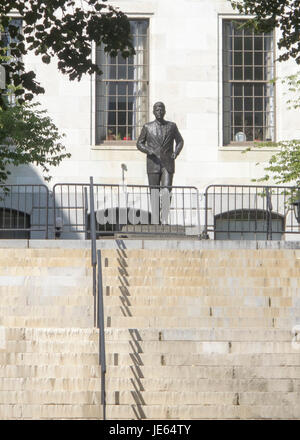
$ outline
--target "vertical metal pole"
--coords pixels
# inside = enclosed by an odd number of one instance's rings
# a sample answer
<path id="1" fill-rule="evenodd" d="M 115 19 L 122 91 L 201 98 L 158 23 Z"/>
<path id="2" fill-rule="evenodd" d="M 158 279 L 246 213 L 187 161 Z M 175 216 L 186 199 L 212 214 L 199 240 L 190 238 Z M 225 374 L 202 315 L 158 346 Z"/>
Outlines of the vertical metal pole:
<path id="1" fill-rule="evenodd" d="M 85 231 L 85 239 L 89 238 L 88 237 L 88 202 L 87 189 L 88 188 L 84 187 L 84 213 Z"/>
<path id="2" fill-rule="evenodd" d="M 195 188 L 196 192 L 196 201 L 197 219 L 197 235 L 199 239 L 201 235 L 201 228 L 200 213 L 199 196 L 199 192 L 197 188 Z"/>
<path id="3" fill-rule="evenodd" d="M 90 177 L 90 226 L 91 248 L 91 262 L 93 273 L 93 285 L 94 307 L 94 324 L 96 324 L 96 266 L 97 262 L 96 249 L 96 238 L 95 221 L 94 198 L 94 194 L 93 177 Z"/>
<path id="4" fill-rule="evenodd" d="M 103 409 L 103 420 L 106 420 L 106 394 L 105 385 L 106 363 L 105 345 L 104 322 L 104 315 L 103 294 L 102 275 L 101 256 L 101 252 L 99 249 L 97 252 L 98 274 L 98 305 L 97 322 L 99 330 L 99 362 L 101 366 L 101 401 Z"/>
<path id="5" fill-rule="evenodd" d="M 49 237 L 48 229 L 49 229 L 49 198 L 49 192 L 48 187 L 44 187 L 46 188 L 46 231 L 45 238 L 48 239 Z"/>
<path id="6" fill-rule="evenodd" d="M 95 220 L 94 199 L 94 192 L 93 177 L 90 177 L 90 225 L 91 245 L 92 254 L 91 257 L 91 261 L 92 265 L 96 265 L 97 262 L 96 257 L 96 233 Z"/>

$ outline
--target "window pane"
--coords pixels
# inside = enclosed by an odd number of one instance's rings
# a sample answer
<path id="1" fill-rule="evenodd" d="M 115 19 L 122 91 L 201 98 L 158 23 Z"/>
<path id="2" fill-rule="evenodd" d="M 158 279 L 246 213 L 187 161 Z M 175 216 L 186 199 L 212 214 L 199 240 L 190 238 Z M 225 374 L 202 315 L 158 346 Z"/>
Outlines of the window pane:
<path id="1" fill-rule="evenodd" d="M 247 65 L 251 65 L 252 67 L 253 63 L 253 52 L 245 52 L 244 55 L 244 64 Z"/>
<path id="2" fill-rule="evenodd" d="M 254 79 L 257 80 L 263 80 L 263 68 L 261 67 L 255 67 L 254 71 L 255 75 Z"/>
<path id="3" fill-rule="evenodd" d="M 224 20 L 223 31 L 224 43 L 223 48 L 223 132 L 225 145 L 233 141 L 238 142 L 244 141 L 246 136 L 247 141 L 274 139 L 274 123 L 275 119 L 274 112 L 274 84 L 269 82 L 274 76 L 273 34 L 257 34 L 250 28 L 238 28 L 243 21 Z"/>
<path id="4" fill-rule="evenodd" d="M 253 109 L 253 99 L 251 98 L 245 98 L 245 106 L 244 104 L 245 111 L 252 111 Z"/>
<path id="5" fill-rule="evenodd" d="M 234 64 L 237 65 L 242 65 L 242 61 L 243 57 L 242 56 L 242 52 L 234 52 Z"/>
<path id="6" fill-rule="evenodd" d="M 258 51 L 264 50 L 263 49 L 263 37 L 255 36 L 254 39 L 254 49 Z"/>
<path id="7" fill-rule="evenodd" d="M 247 80 L 252 80 L 253 78 L 253 68 L 251 67 L 245 67 L 244 72 L 244 79 Z"/>
<path id="8" fill-rule="evenodd" d="M 234 115 L 234 125 L 237 126 L 242 126 L 243 124 L 243 113 L 241 112 L 235 112 Z"/>
<path id="9" fill-rule="evenodd" d="M 234 70 L 234 80 L 242 80 L 243 78 L 243 71 L 242 67 L 235 67 Z"/>
<path id="10" fill-rule="evenodd" d="M 248 112 L 245 112 L 245 125 L 248 126 L 253 126 L 253 113 L 251 112 L 252 113 Z"/>
<path id="11" fill-rule="evenodd" d="M 105 77 L 97 76 L 96 89 L 96 141 L 100 142 L 104 140 L 127 140 L 136 139 L 139 134 L 141 127 L 148 119 L 148 53 L 147 49 L 148 43 L 148 20 L 130 20 L 131 32 L 136 54 L 126 59 L 119 55 L 116 57 L 112 57 L 106 54 L 102 47 L 98 48 L 96 53 L 98 66 L 105 71 Z M 103 85 L 106 84 L 106 92 Z"/>
<path id="12" fill-rule="evenodd" d="M 242 96 L 243 94 L 243 86 L 240 84 L 235 84 L 233 85 L 234 89 L 234 95 L 237 96 Z"/>
<path id="13" fill-rule="evenodd" d="M 255 98 L 254 102 L 255 104 L 255 110 L 258 111 L 262 111 L 263 109 L 263 98 Z"/>
<path id="14" fill-rule="evenodd" d="M 244 87 L 244 96 L 253 96 L 253 85 L 246 84 Z"/>
<path id="15" fill-rule="evenodd" d="M 127 73 L 127 69 L 126 65 L 119 65 L 118 68 L 118 79 L 127 79 L 126 77 Z"/>
<path id="16" fill-rule="evenodd" d="M 257 66 L 263 65 L 263 53 L 261 52 L 256 52 L 254 56 L 254 64 Z"/>
<path id="17" fill-rule="evenodd" d="M 243 99 L 241 98 L 235 98 L 234 101 L 234 110 L 239 111 L 243 110 Z"/>
<path id="18" fill-rule="evenodd" d="M 241 51 L 243 48 L 243 41 L 242 37 L 235 37 L 233 41 L 234 45 L 234 50 L 236 50 Z"/>
<path id="19" fill-rule="evenodd" d="M 254 49 L 253 44 L 253 38 L 251 37 L 245 37 L 244 40 L 244 50 L 249 51 L 249 50 L 253 50 Z"/>

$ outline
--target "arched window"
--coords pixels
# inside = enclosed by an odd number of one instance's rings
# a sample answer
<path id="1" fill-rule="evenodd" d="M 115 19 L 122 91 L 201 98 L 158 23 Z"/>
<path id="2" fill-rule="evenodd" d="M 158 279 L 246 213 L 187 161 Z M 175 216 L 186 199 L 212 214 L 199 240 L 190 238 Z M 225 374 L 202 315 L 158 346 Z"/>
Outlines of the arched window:
<path id="1" fill-rule="evenodd" d="M 253 210 L 239 209 L 241 210 L 236 210 L 224 212 L 215 216 L 214 220 L 215 240 L 281 240 L 285 227 L 284 217 L 277 213 L 259 209 Z"/>
<path id="2" fill-rule="evenodd" d="M 6 208 L 0 208 L 0 239 L 30 239 L 30 215 L 26 213 L 14 209 Z"/>

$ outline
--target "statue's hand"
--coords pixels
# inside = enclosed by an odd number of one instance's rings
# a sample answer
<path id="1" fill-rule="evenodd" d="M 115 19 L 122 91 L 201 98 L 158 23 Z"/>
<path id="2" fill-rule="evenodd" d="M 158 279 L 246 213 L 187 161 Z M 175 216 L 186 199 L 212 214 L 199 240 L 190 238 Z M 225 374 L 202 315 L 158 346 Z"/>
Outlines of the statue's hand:
<path id="1" fill-rule="evenodd" d="M 176 159 L 177 156 L 175 152 L 173 152 L 171 156 L 172 159 Z"/>

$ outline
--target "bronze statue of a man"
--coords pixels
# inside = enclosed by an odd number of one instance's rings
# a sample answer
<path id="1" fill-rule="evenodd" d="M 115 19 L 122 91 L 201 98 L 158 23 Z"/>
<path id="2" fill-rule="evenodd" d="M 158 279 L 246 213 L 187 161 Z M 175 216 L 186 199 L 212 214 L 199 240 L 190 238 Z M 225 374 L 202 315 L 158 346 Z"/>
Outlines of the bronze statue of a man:
<path id="1" fill-rule="evenodd" d="M 164 103 L 158 102 L 153 105 L 153 113 L 155 117 L 154 121 L 144 124 L 137 142 L 137 148 L 142 152 L 147 154 L 147 170 L 149 186 L 171 187 L 175 168 L 175 159 L 179 154 L 183 147 L 184 141 L 175 123 L 167 121 L 164 118 L 166 111 Z M 174 141 L 175 143 L 175 150 L 174 147 Z"/>

